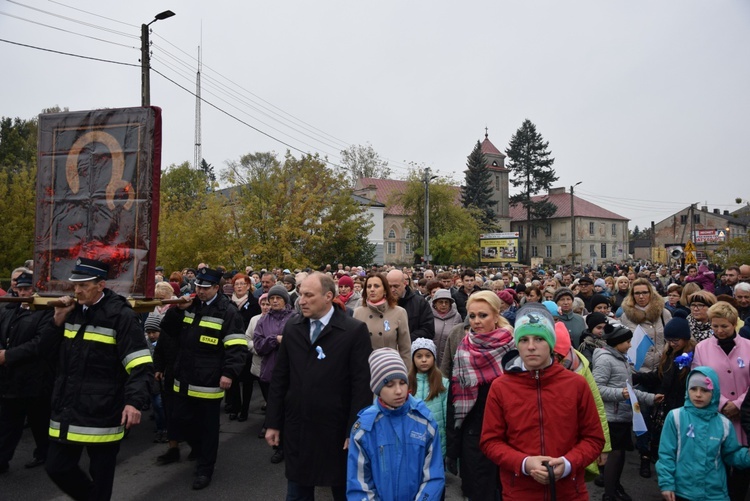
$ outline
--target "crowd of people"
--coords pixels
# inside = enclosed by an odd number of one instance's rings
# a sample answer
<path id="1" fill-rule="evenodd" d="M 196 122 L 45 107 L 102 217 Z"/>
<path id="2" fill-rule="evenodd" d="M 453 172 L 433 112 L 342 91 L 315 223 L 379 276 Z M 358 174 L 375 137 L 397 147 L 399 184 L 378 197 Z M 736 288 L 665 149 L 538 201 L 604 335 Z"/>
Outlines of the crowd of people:
<path id="1" fill-rule="evenodd" d="M 71 278 L 76 298 L 64 298 L 54 310 L 29 310 L 25 302 L 10 302 L 0 307 L 0 472 L 7 472 L 27 418 L 37 446 L 27 468 L 44 465 L 50 477 L 74 499 L 109 499 L 119 441 L 149 405 L 155 417 L 155 442 L 167 444 L 157 463 L 164 466 L 181 460 L 180 443 L 189 444 L 196 467 L 192 487 L 198 491 L 209 486 L 218 454 L 219 418 L 223 410 L 231 420 L 246 421 L 256 381 L 264 398 L 265 421 L 256 434 L 271 446 L 270 462 L 285 464 L 288 500 L 314 499 L 314 486 L 329 486 L 334 499 L 444 499 L 445 472 L 460 476 L 462 494 L 470 500 L 529 499 L 588 499 L 587 481 L 604 487 L 603 500 L 631 500 L 621 480 L 627 453 L 638 450 L 640 476 L 650 479 L 655 470 L 664 499 L 745 499 L 750 480 L 747 434 L 750 430 L 750 324 L 750 264 L 718 270 L 703 263 L 682 268 L 648 264 L 569 269 L 433 267 L 419 268 L 327 266 L 322 270 L 255 269 L 229 270 L 204 264 L 167 273 L 157 266 L 155 297 L 169 302 L 141 315 L 106 287 L 107 263 L 79 258 Z M 32 269 L 14 269 L 9 294 L 24 298 L 34 294 Z M 93 460 L 88 475 L 77 466 L 84 446 Z"/>

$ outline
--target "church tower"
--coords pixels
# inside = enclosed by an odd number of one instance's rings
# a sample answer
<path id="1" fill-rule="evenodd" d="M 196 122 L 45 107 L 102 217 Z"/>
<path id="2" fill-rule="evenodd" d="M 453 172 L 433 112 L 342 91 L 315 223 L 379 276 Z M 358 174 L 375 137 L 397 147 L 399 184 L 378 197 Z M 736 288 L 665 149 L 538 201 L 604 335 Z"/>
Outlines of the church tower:
<path id="1" fill-rule="evenodd" d="M 481 150 L 487 160 L 487 167 L 493 176 L 491 180 L 493 191 L 492 199 L 495 204 L 494 210 L 496 214 L 496 218 L 502 230 L 506 232 L 510 230 L 509 197 L 509 169 L 505 167 L 505 163 L 506 155 L 496 148 L 488 138 L 488 132 L 486 127 L 485 132 L 485 138 L 481 145 Z"/>

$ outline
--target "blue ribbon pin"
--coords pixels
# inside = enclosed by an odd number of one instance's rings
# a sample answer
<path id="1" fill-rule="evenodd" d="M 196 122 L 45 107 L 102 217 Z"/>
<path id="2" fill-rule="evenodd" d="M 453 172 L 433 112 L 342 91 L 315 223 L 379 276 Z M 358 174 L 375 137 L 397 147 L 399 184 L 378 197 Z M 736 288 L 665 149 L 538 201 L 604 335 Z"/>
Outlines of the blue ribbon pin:
<path id="1" fill-rule="evenodd" d="M 743 359 L 740 356 L 739 358 L 738 356 L 737 361 L 739 368 L 743 368 L 745 367 L 745 363 Z"/>
<path id="2" fill-rule="evenodd" d="M 390 331 L 390 325 L 388 320 L 384 320 L 384 330 L 386 331 Z"/>
<path id="3" fill-rule="evenodd" d="M 688 429 L 686 433 L 687 437 L 694 438 L 695 438 L 694 426 L 693 424 L 689 424 Z"/>
<path id="4" fill-rule="evenodd" d="M 317 358 L 320 360 L 321 360 L 327 357 L 325 355 L 321 346 L 316 346 L 316 350 L 318 354 Z"/>

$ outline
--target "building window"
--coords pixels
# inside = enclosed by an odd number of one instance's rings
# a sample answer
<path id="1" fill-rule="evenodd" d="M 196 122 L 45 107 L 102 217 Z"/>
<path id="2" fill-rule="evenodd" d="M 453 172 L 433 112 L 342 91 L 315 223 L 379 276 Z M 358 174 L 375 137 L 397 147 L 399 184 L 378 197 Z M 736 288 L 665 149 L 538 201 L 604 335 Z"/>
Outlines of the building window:
<path id="1" fill-rule="evenodd" d="M 612 223 L 611 228 L 611 235 L 613 236 L 617 236 L 617 223 Z"/>
<path id="2" fill-rule="evenodd" d="M 412 235 L 412 233 L 410 229 L 407 229 L 405 235 L 404 239 L 411 239 Z"/>
<path id="3" fill-rule="evenodd" d="M 589 231 L 590 235 L 593 235 L 595 232 L 595 224 L 594 222 L 590 222 L 589 225 Z"/>
<path id="4" fill-rule="evenodd" d="M 700 224 L 701 220 L 700 219 L 700 214 L 693 214 L 693 222 L 696 223 Z"/>
<path id="5" fill-rule="evenodd" d="M 618 244 L 614 243 L 616 244 L 612 244 L 612 255 L 614 259 L 617 255 L 618 257 Z"/>
<path id="6" fill-rule="evenodd" d="M 684 214 L 680 216 L 680 224 L 682 225 L 686 225 L 688 220 L 688 216 L 685 214 Z"/>
<path id="7" fill-rule="evenodd" d="M 411 255 L 412 253 L 412 245 L 410 242 L 406 242 L 404 245 L 404 253 L 407 255 Z"/>
<path id="8" fill-rule="evenodd" d="M 536 225 L 532 225 L 532 230 L 531 237 L 533 238 L 537 238 L 538 231 L 538 227 Z"/>
<path id="9" fill-rule="evenodd" d="M 552 246 L 548 245 L 546 247 L 546 256 L 547 258 L 551 258 L 552 256 Z"/>
<path id="10" fill-rule="evenodd" d="M 396 254 L 396 246 L 395 242 L 387 242 L 387 254 Z"/>
<path id="11" fill-rule="evenodd" d="M 538 255 L 538 251 L 537 246 L 531 246 L 531 256 L 533 257 L 537 257 Z"/>
<path id="12" fill-rule="evenodd" d="M 602 243 L 601 246 L 601 253 L 600 257 L 603 259 L 607 258 L 607 247 L 606 249 L 607 244 L 606 243 Z"/>
<path id="13" fill-rule="evenodd" d="M 592 257 L 596 256 L 595 250 L 595 246 L 596 245 L 592 244 L 590 246 L 590 257 Z"/>
<path id="14" fill-rule="evenodd" d="M 495 190 L 498 191 L 500 190 L 500 176 L 496 175 L 495 178 Z"/>
<path id="15" fill-rule="evenodd" d="M 548 237 L 550 237 L 552 232 L 552 228 L 551 223 L 547 223 L 545 227 L 545 235 Z"/>
<path id="16" fill-rule="evenodd" d="M 394 229 L 390 229 L 390 230 L 388 234 L 388 238 L 394 239 L 395 237 L 396 239 L 396 234 Z"/>

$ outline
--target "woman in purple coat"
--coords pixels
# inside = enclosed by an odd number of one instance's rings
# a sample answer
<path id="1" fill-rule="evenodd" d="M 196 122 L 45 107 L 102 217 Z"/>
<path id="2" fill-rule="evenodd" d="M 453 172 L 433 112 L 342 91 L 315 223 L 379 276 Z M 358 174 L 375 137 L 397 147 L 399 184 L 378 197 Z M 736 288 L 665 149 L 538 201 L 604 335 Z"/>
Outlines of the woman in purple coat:
<path id="1" fill-rule="evenodd" d="M 285 324 L 296 313 L 290 304 L 290 297 L 285 287 L 281 285 L 275 285 L 268 291 L 268 297 L 271 307 L 268 313 L 259 320 L 256 326 L 253 337 L 255 350 L 262 358 L 259 383 L 264 394 L 268 394 L 268 390 L 275 365 L 277 355 L 280 345 Z M 271 459 L 271 463 L 280 463 L 284 458 L 282 446 L 280 443 L 275 449 Z"/>

